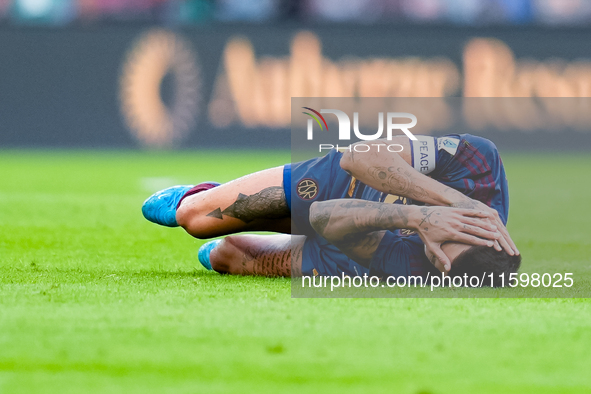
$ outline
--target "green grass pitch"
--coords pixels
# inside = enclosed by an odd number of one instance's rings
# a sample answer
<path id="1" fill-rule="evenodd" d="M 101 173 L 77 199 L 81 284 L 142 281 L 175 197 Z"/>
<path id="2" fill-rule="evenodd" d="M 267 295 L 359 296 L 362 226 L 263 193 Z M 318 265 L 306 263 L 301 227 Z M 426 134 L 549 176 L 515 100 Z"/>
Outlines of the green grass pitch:
<path id="1" fill-rule="evenodd" d="M 0 393 L 209 393 L 242 392 L 469 393 L 518 393 L 591 392 L 591 302 L 581 299 L 291 299 L 289 280 L 222 276 L 202 269 L 195 256 L 200 243 L 177 229 L 161 228 L 142 219 L 140 203 L 157 187 L 208 180 L 226 181 L 243 174 L 290 161 L 289 152 L 132 153 L 128 152 L 0 151 Z M 507 155 L 505 159 L 512 199 L 509 228 L 524 257 L 524 271 L 569 264 L 589 265 L 591 250 L 589 215 L 591 157 L 582 155 Z"/>

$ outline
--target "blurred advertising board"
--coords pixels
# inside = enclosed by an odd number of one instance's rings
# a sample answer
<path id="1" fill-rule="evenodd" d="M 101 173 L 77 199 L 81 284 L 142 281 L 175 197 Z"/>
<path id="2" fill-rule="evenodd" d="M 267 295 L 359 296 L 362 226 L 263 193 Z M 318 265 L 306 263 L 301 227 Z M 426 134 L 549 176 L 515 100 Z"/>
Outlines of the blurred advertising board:
<path id="1" fill-rule="evenodd" d="M 219 25 L 207 27 L 172 29 L 148 26 L 105 26 L 93 28 L 26 28 L 4 27 L 0 31 L 0 47 L 4 50 L 0 60 L 0 120 L 0 147 L 192 148 L 289 147 L 291 97 L 502 97 L 529 98 L 518 106 L 500 104 L 465 114 L 464 124 L 473 132 L 487 133 L 499 146 L 531 137 L 531 133 L 543 133 L 545 140 L 565 149 L 590 149 L 591 142 L 588 102 L 575 99 L 591 96 L 591 60 L 585 60 L 591 46 L 591 30 L 530 27 L 473 28 L 459 27 L 372 25 L 340 25 L 306 28 L 294 25 Z M 523 111 L 528 111 L 528 121 L 522 124 L 517 119 L 522 119 Z M 568 98 L 557 102 L 546 98 Z"/>

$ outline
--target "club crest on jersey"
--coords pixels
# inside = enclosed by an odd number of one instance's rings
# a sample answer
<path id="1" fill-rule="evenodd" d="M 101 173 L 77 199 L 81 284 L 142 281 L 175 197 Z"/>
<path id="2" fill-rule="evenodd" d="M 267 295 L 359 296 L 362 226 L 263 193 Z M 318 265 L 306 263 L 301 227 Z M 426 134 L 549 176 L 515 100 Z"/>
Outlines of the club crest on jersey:
<path id="1" fill-rule="evenodd" d="M 297 185 L 296 190 L 298 197 L 304 200 L 312 200 L 317 197 L 319 188 L 317 183 L 314 179 L 306 178 L 299 181 Z"/>

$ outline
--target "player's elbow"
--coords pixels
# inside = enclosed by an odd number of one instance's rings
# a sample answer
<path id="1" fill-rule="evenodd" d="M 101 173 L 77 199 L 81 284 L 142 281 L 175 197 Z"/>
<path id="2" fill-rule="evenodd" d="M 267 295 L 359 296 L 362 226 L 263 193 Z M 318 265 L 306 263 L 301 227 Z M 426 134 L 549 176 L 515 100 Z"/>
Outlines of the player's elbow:
<path id="1" fill-rule="evenodd" d="M 331 205 L 329 201 L 323 202 L 318 201 L 313 203 L 310 207 L 310 212 L 309 219 L 310 223 L 313 228 L 318 234 L 326 239 L 329 239 L 331 235 L 331 230 L 329 224 L 331 212 Z"/>
<path id="2" fill-rule="evenodd" d="M 345 151 L 342 155 L 340 162 L 340 167 L 345 171 L 350 174 L 353 168 L 352 157 L 352 155 L 350 151 Z"/>
<path id="3" fill-rule="evenodd" d="M 321 212 L 321 208 L 320 206 L 321 202 L 315 202 L 311 204 L 309 212 L 309 221 L 311 225 L 317 233 L 318 232 L 321 236 L 321 230 L 322 230 L 319 225 L 320 218 Z"/>

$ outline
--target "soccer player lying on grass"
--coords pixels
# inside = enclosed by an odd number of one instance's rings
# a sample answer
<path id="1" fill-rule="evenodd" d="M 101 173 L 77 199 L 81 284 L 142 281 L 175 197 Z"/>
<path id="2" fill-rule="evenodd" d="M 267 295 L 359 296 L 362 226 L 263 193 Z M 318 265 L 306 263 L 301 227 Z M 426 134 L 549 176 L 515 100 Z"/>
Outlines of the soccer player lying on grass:
<path id="1" fill-rule="evenodd" d="M 438 138 L 421 136 L 411 144 L 404 136 L 394 141 L 404 147 L 401 153 L 392 153 L 385 150 L 362 153 L 332 151 L 324 157 L 270 169 L 249 175 L 220 186 L 214 183 L 206 183 L 191 187 L 174 187 L 154 194 L 144 203 L 143 214 L 149 221 L 169 226 L 182 225 L 189 234 L 199 238 L 208 238 L 243 231 L 273 231 L 289 233 L 293 226 L 299 234 L 313 234 L 309 219 L 309 209 L 312 202 L 345 197 L 385 202 L 408 203 L 408 198 L 430 204 L 475 208 L 487 213 L 503 236 L 495 238 L 494 247 L 498 250 L 504 248 L 510 255 L 518 253 L 504 226 L 508 212 L 508 196 L 504 170 L 496 148 L 490 141 L 467 134 Z M 488 242 L 472 235 L 490 238 L 491 224 L 471 218 L 471 223 L 464 223 L 462 239 L 456 234 L 454 240 L 477 245 L 484 245 Z M 426 244 L 428 248 L 449 268 L 449 261 L 438 244 Z M 296 187 L 292 197 L 292 176 Z M 434 180 L 418 172 L 430 173 Z M 485 205 L 469 197 L 481 199 Z"/>
<path id="2" fill-rule="evenodd" d="M 497 250 L 488 246 L 471 246 L 470 236 L 461 232 L 465 227 L 474 229 L 482 237 L 494 238 L 494 234 L 478 227 L 479 222 L 465 223 L 476 218 L 505 222 L 508 212 L 507 185 L 503 174 L 499 187 L 490 186 L 489 193 L 481 193 L 493 201 L 500 214 L 489 215 L 486 209 L 478 209 L 483 204 L 458 196 L 463 204 L 473 204 L 477 209 L 456 209 L 443 207 L 408 205 L 397 204 L 343 198 L 309 203 L 302 199 L 292 200 L 292 219 L 300 228 L 307 224 L 297 209 L 309 212 L 309 222 L 315 231 L 304 237 L 281 235 L 270 236 L 250 235 L 230 236 L 203 246 L 200 251 L 200 262 L 222 273 L 247 275 L 251 274 L 275 276 L 324 275 L 328 276 L 355 275 L 410 277 L 424 276 L 430 271 L 434 273 L 429 262 L 442 271 L 441 258 L 436 258 L 424 245 L 438 246 L 452 266 L 445 269 L 450 276 L 478 276 L 493 274 L 493 285 L 500 285 L 500 274 L 508 275 L 519 270 L 521 258 L 518 254 Z M 436 203 L 456 194 L 447 187 L 408 168 L 408 163 L 389 163 L 390 167 L 377 167 L 370 156 L 344 154 L 339 163 L 344 168 L 365 168 L 379 183 L 388 178 L 388 174 L 409 174 L 410 183 L 394 179 L 388 180 L 386 186 L 375 183 L 377 187 L 388 187 L 388 192 L 402 197 L 429 198 Z M 496 185 L 491 166 L 502 169 L 500 161 L 483 164 L 479 156 L 480 168 L 487 169 L 481 177 L 489 181 L 483 185 Z M 459 162 L 469 162 L 467 151 L 469 144 L 457 158 Z M 295 163 L 293 170 L 300 173 L 299 166 L 312 164 L 318 170 L 318 162 Z M 458 168 L 450 164 L 449 171 L 458 173 Z M 479 177 L 474 177 L 476 184 L 483 184 Z M 334 152 L 317 161 L 328 160 Z M 373 182 L 370 176 L 366 182 Z M 354 163 L 360 159 L 362 163 Z"/>
<path id="3" fill-rule="evenodd" d="M 507 276 L 520 268 L 521 255 L 511 255 L 488 246 L 473 246 L 447 240 L 456 236 L 451 228 L 462 226 L 462 218 L 486 216 L 483 212 L 476 210 L 457 209 L 448 207 L 424 207 L 413 205 L 390 204 L 353 199 L 337 199 L 313 203 L 309 219 L 319 235 L 303 236 L 275 235 L 237 235 L 229 236 L 220 241 L 210 241 L 216 245 L 213 249 L 202 247 L 199 258 L 203 265 L 222 273 L 245 275 L 288 276 L 352 276 L 401 277 L 423 277 L 429 272 L 433 275 L 440 274 L 430 263 L 443 271 L 438 260 L 427 251 L 422 241 L 428 242 L 443 243 L 442 248 L 452 265 L 447 275 L 452 277 L 475 276 L 479 278 L 493 274 L 493 285 L 498 286 L 502 281 L 499 274 Z"/>

